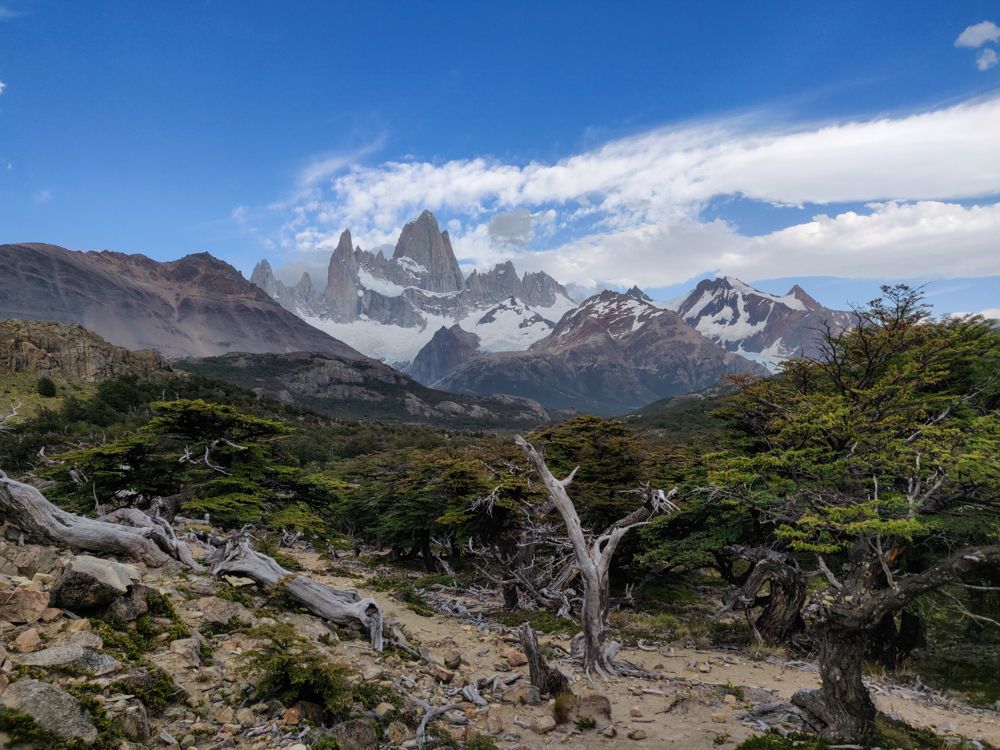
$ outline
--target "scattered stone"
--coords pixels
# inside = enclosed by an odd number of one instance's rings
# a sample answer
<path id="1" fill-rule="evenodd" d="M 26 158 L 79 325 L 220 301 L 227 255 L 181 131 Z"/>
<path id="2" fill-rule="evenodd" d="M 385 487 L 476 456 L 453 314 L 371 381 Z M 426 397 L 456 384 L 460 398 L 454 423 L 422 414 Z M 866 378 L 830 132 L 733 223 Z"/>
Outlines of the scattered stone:
<path id="1" fill-rule="evenodd" d="M 509 662 L 505 659 L 497 659 L 493 664 L 493 669 L 500 672 L 511 672 L 511 666 Z"/>
<path id="2" fill-rule="evenodd" d="M 335 726 L 329 731 L 339 744 L 341 750 L 376 750 L 379 746 L 379 739 L 376 730 L 371 721 L 362 718 L 348 721 Z"/>
<path id="3" fill-rule="evenodd" d="M 646 732 L 641 729 L 634 729 L 628 733 L 627 737 L 632 740 L 642 740 L 646 739 Z"/>
<path id="4" fill-rule="evenodd" d="M 71 633 L 87 631 L 91 631 L 93 626 L 88 619 L 80 619 L 71 621 L 65 625 L 64 632 Z"/>
<path id="5" fill-rule="evenodd" d="M 437 681 L 448 685 L 454 678 L 454 673 L 451 671 L 435 665 L 431 670 L 433 678 Z"/>
<path id="6" fill-rule="evenodd" d="M 409 728 L 401 722 L 396 721 L 389 724 L 386 733 L 386 738 L 391 742 L 397 744 L 401 744 L 406 740 L 410 738 L 411 734 Z"/>
<path id="7" fill-rule="evenodd" d="M 36 591 L 24 586 L 16 586 L 10 589 L 3 586 L 0 590 L 0 619 L 14 623 L 34 623 L 40 618 L 41 614 L 49 608 L 50 600 L 50 594 L 43 591 Z"/>
<path id="8" fill-rule="evenodd" d="M 707 662 L 698 665 L 698 671 L 702 673 L 706 673 L 706 674 L 711 672 L 711 666 Z"/>
<path id="9" fill-rule="evenodd" d="M 18 652 L 22 654 L 28 654 L 33 652 L 41 646 L 42 641 L 36 629 L 30 629 L 21 633 L 15 640 L 14 645 Z"/>
<path id="10" fill-rule="evenodd" d="M 140 580 L 139 570 L 134 566 L 105 560 L 85 555 L 80 555 L 71 560 L 53 586 L 50 593 L 53 605 L 70 609 L 99 607 L 107 605 L 128 592 L 129 587 Z"/>
<path id="11" fill-rule="evenodd" d="M 536 705 L 540 704 L 540 694 L 537 687 L 526 683 L 522 683 L 513 686 L 504 693 L 502 699 L 506 703 Z"/>
<path id="12" fill-rule="evenodd" d="M 231 724 L 236 722 L 236 716 L 234 710 L 230 707 L 224 705 L 215 710 L 213 718 L 217 722 L 223 724 Z"/>
<path id="13" fill-rule="evenodd" d="M 179 639 L 170 643 L 169 649 L 172 653 L 176 653 L 186 660 L 189 667 L 195 668 L 201 666 L 200 649 L 200 644 L 198 640 L 193 638 Z"/>
<path id="14" fill-rule="evenodd" d="M 544 716 L 535 719 L 532 723 L 531 728 L 535 733 L 540 735 L 545 734 L 555 729 L 557 725 L 555 719 L 550 716 Z"/>
<path id="15" fill-rule="evenodd" d="M 443 657 L 444 666 L 448 669 L 455 670 L 459 668 L 461 664 L 462 656 L 461 652 L 456 650 L 449 650 L 444 652 Z"/>
<path id="16" fill-rule="evenodd" d="M 600 732 L 602 735 L 609 738 L 615 738 L 617 735 L 617 729 L 612 725 L 610 725 Z"/>
<path id="17" fill-rule="evenodd" d="M 39 726 L 43 727 L 65 740 L 80 739 L 89 744 L 97 739 L 98 733 L 86 711 L 81 707 L 77 699 L 57 686 L 30 679 L 21 679 L 7 687 L 0 699 L 0 707 L 22 712 L 31 716 Z"/>
<path id="18" fill-rule="evenodd" d="M 103 639 L 98 635 L 91 631 L 78 631 L 71 634 L 63 640 L 64 645 L 77 645 L 98 650 L 103 649 Z"/>
<path id="19" fill-rule="evenodd" d="M 731 705 L 735 705 L 738 700 L 736 696 L 732 694 L 726 694 L 723 699 L 724 703 Z"/>
<path id="20" fill-rule="evenodd" d="M 226 600 L 213 596 L 209 596 L 187 602 L 183 607 L 188 610 L 194 610 L 202 612 L 204 625 L 215 626 L 225 626 L 234 618 L 243 624 L 255 627 L 259 626 L 259 621 L 248 608 L 239 603 Z"/>
<path id="21" fill-rule="evenodd" d="M 376 681 L 381 679 L 385 671 L 380 667 L 368 667 L 362 671 L 362 676 L 365 681 Z"/>
<path id="22" fill-rule="evenodd" d="M 503 733 L 504 729 L 503 721 L 496 710 L 494 709 L 489 711 L 486 722 L 486 728 L 488 733 L 495 736 L 499 736 Z"/>
<path id="23" fill-rule="evenodd" d="M 0 696 L 2 696 L 6 688 L 9 684 L 9 678 L 4 674 L 0 674 Z"/>
<path id="24" fill-rule="evenodd" d="M 258 722 L 253 710 L 245 708 L 238 709 L 235 714 L 236 722 L 240 724 L 243 727 L 249 727 L 253 726 Z"/>
<path id="25" fill-rule="evenodd" d="M 395 707 L 391 704 L 387 702 L 380 702 L 374 710 L 375 714 L 381 719 L 395 712 Z"/>
<path id="26" fill-rule="evenodd" d="M 42 622 L 47 623 L 53 622 L 61 617 L 63 613 L 61 609 L 57 608 L 53 608 L 49 607 L 42 611 L 39 618 Z"/>
<path id="27" fill-rule="evenodd" d="M 630 710 L 630 716 L 638 718 L 643 716 L 641 710 L 637 707 L 632 707 Z"/>
<path id="28" fill-rule="evenodd" d="M 503 653 L 503 655 L 511 666 L 515 668 L 526 665 L 527 663 L 527 657 L 520 651 L 516 649 L 511 649 Z"/>
<path id="29" fill-rule="evenodd" d="M 129 706 L 119 717 L 119 722 L 125 735 L 131 739 L 141 741 L 149 739 L 151 734 L 149 725 L 148 716 L 145 706 L 140 702 L 136 702 L 135 705 Z"/>
<path id="30" fill-rule="evenodd" d="M 57 554 L 50 549 L 39 545 L 26 545 L 22 547 L 9 547 L 2 553 L 18 570 L 19 574 L 28 578 L 32 578 L 37 574 L 50 574 L 59 567 L 60 562 Z M 51 583 L 51 579 L 47 582 Z"/>
<path id="31" fill-rule="evenodd" d="M 58 646 L 21 655 L 12 655 L 11 660 L 16 664 L 31 667 L 60 670 L 81 675 L 102 676 L 120 670 L 122 664 L 110 656 L 79 645 Z"/>
<path id="32" fill-rule="evenodd" d="M 716 712 L 711 715 L 712 721 L 718 723 L 726 723 L 727 719 L 726 715 L 721 712 Z"/>
<path id="33" fill-rule="evenodd" d="M 290 708 L 289 711 L 298 711 L 299 722 L 306 721 L 310 722 L 314 726 L 319 726 L 323 724 L 325 718 L 326 712 L 325 708 L 318 704 L 306 701 L 299 701 Z"/>
<path id="34" fill-rule="evenodd" d="M 289 747 L 288 750 L 308 750 L 306 745 L 299 743 L 298 744 L 294 744 Z"/>
<path id="35" fill-rule="evenodd" d="M 190 734 L 183 736 L 180 742 L 180 746 L 181 750 L 188 750 L 196 744 L 196 740 L 194 736 Z"/>

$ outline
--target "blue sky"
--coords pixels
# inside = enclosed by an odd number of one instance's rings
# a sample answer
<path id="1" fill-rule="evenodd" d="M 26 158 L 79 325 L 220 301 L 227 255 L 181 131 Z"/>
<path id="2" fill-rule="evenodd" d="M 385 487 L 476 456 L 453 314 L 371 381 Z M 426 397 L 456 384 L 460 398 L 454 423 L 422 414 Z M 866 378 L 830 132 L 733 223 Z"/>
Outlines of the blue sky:
<path id="1" fill-rule="evenodd" d="M 468 269 L 511 257 L 521 270 L 544 268 L 564 282 L 643 286 L 663 298 L 714 272 L 731 273 L 772 292 L 797 282 L 831 307 L 869 299 L 884 280 L 928 279 L 938 311 L 1000 308 L 1000 74 L 991 24 L 1000 24 L 997 2 L 534 3 L 120 2 L 55 3 L 49 0 L 0 0 L 0 242 L 45 241 L 76 249 L 139 252 L 163 261 L 206 250 L 248 272 L 262 256 L 294 273 L 320 265 L 345 226 L 365 248 L 391 241 L 402 224 L 428 206 L 448 228 Z"/>

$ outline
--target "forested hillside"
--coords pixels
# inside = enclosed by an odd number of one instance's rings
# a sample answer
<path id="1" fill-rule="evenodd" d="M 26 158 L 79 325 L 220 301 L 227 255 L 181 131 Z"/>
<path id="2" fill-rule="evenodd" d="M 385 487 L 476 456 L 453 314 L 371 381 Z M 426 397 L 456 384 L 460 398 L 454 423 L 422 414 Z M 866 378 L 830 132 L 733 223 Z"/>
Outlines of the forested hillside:
<path id="1" fill-rule="evenodd" d="M 899 286 L 856 313 L 857 326 L 846 332 L 830 332 L 818 358 L 791 360 L 776 377 L 733 376 L 725 387 L 652 406 L 623 421 L 581 415 L 559 424 L 525 425 L 522 438 L 490 432 L 331 417 L 196 374 L 153 370 L 87 383 L 9 373 L 0 381 L 0 468 L 13 483 L 1 498 L 40 489 L 47 500 L 77 515 L 100 519 L 131 517 L 132 509 L 181 527 L 217 572 L 237 569 L 255 581 L 255 597 L 270 585 L 261 565 L 288 572 L 317 564 L 369 592 L 391 591 L 397 605 L 366 604 L 379 610 L 371 642 L 382 644 L 382 606 L 398 606 L 420 616 L 446 618 L 456 634 L 531 624 L 516 641 L 532 661 L 530 680 L 541 693 L 581 695 L 588 674 L 598 691 L 626 690 L 602 678 L 660 682 L 639 695 L 671 697 L 666 711 L 700 696 L 727 696 L 716 744 L 787 726 L 810 735 L 865 745 L 922 741 L 911 730 L 886 724 L 880 713 L 889 710 L 881 697 L 877 706 L 868 692 L 874 684 L 885 696 L 913 696 L 914 711 L 891 709 L 920 726 L 924 711 L 953 711 L 957 701 L 977 712 L 1000 700 L 1000 338 L 979 318 L 932 320 L 919 294 Z M 741 657 L 763 667 L 804 665 L 819 673 L 777 699 L 750 684 L 738 688 L 724 676 L 729 659 Z M 402 665 L 412 658 L 431 669 L 426 688 L 409 708 L 439 697 L 466 656 L 438 665 L 387 620 L 384 626 Z M 15 502 L 6 506 L 7 537 L 14 545 L 41 541 Z M 280 651 L 280 635 L 227 623 L 227 633 L 242 631 Z M 314 595 L 292 592 L 299 605 L 320 617 Z M 401 701 L 410 694 L 382 681 L 383 698 Z M 533 631 L 553 634 L 539 654 L 532 653 Z M 639 740 L 643 710 L 635 707 L 628 732 Z M 589 713 L 562 713 L 557 701 L 553 727 Z M 575 736 L 586 740 L 597 722 L 577 721 Z M 226 594 L 248 605 L 257 600 L 229 586 Z M 515 726 L 491 732 L 498 740 L 521 731 Z M 560 633 L 581 635 L 560 652 Z"/>

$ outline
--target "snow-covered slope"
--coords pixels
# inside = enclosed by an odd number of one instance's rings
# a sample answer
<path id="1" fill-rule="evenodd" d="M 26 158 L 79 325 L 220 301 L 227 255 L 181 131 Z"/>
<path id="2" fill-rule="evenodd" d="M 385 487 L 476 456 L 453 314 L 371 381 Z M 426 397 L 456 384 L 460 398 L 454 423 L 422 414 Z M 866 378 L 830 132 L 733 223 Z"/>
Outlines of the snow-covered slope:
<path id="1" fill-rule="evenodd" d="M 331 258 L 325 290 L 319 295 L 308 276 L 292 288 L 277 280 L 266 260 L 259 263 L 250 278 L 277 302 L 312 325 L 350 344 L 362 353 L 403 369 L 442 327 L 449 329 L 456 324 L 480 337 L 482 352 L 522 350 L 549 334 L 563 314 L 576 306 L 559 283 L 543 272 L 519 275 L 510 261 L 483 275 L 475 271 L 466 278 L 462 273 L 451 246 L 447 231 L 441 232 L 433 215 L 427 211 L 405 226 L 390 258 L 381 247 L 374 253 L 353 247 L 350 232 L 345 230 Z"/>
<path id="2" fill-rule="evenodd" d="M 732 276 L 701 281 L 690 293 L 664 303 L 652 303 L 675 312 L 704 335 L 720 344 L 727 350 L 762 363 L 774 372 L 782 360 L 812 351 L 817 329 L 825 322 L 837 327 L 850 326 L 850 313 L 825 308 L 797 285 L 782 297 L 759 291 Z"/>

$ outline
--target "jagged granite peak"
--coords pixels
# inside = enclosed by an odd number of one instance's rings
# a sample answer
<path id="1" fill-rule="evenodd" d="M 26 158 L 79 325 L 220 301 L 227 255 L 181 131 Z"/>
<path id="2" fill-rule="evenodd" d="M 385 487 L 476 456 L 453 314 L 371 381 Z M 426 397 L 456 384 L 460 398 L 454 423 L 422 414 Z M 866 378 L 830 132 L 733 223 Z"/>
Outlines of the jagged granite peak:
<path id="1" fill-rule="evenodd" d="M 479 355 L 480 337 L 474 333 L 464 330 L 460 325 L 456 324 L 449 328 L 444 326 L 437 330 L 429 342 L 422 348 L 405 372 L 422 384 L 427 385 L 437 381 L 462 364 Z"/>
<path id="2" fill-rule="evenodd" d="M 635 285 L 625 293 L 627 297 L 628 296 L 642 301 L 651 302 L 654 300 L 645 293 Z"/>
<path id="3" fill-rule="evenodd" d="M 725 375 L 741 373 L 768 375 L 767 368 L 730 352 L 703 336 L 672 311 L 608 289 L 564 314 L 550 335 L 533 343 L 528 351 L 491 353 L 472 358 L 435 383 L 433 387 L 471 395 L 497 392 L 534 399 L 551 409 L 573 408 L 607 414 L 623 413 L 664 397 L 681 394 L 712 385 Z"/>
<path id="4" fill-rule="evenodd" d="M 417 275 L 426 275 L 426 286 L 421 287 L 428 291 L 439 292 L 463 291 L 466 287 L 465 279 L 454 253 L 447 230 L 441 233 L 436 219 L 429 210 L 424 210 L 417 219 L 404 226 L 394 250 L 393 259 L 398 262 L 404 259 L 417 266 L 412 269 Z"/>
<path id="5" fill-rule="evenodd" d="M 359 313 L 359 299 L 360 285 L 358 279 L 358 265 L 349 230 L 345 230 L 342 234 L 339 242 L 331 257 L 328 269 L 327 285 L 323 293 L 324 299 L 328 301 L 332 316 L 339 321 L 356 319 Z"/>
<path id="6" fill-rule="evenodd" d="M 736 278 L 727 276 L 702 281 L 688 294 L 665 303 L 665 307 L 675 311 L 687 322 L 731 352 L 737 352 L 762 362 L 775 371 L 782 360 L 795 356 L 814 353 L 817 332 L 825 323 L 839 329 L 851 325 L 851 313 L 825 308 L 797 285 L 782 297 L 759 291 Z"/>
<path id="7" fill-rule="evenodd" d="M 0 322 L 0 372 L 24 372 L 51 377 L 78 378 L 90 382 L 110 379 L 120 375 L 170 369 L 169 363 L 157 352 L 149 349 L 134 351 L 113 345 L 95 333 L 77 324 L 64 324 L 47 321 L 8 319 Z"/>
<path id="8" fill-rule="evenodd" d="M 0 245 L 0 276 L 4 281 L 4 292 L 0 297 L 0 319 L 47 320 L 85 326 L 113 344 L 130 350 L 155 349 L 168 358 L 219 354 L 231 351 L 282 352 L 302 350 L 323 351 L 353 359 L 364 356 L 342 342 L 302 321 L 232 266 L 205 253 L 189 255 L 175 261 L 160 263 L 144 256 L 105 251 L 82 252 L 40 243 Z M 261 276 L 270 271 L 270 265 L 258 264 Z"/>
<path id="9" fill-rule="evenodd" d="M 271 274 L 255 274 L 254 278 L 280 305 L 381 361 L 409 363 L 443 324 L 446 328 L 468 319 L 479 320 L 483 314 L 515 297 L 517 307 L 532 310 L 503 311 L 502 319 L 488 331 L 476 330 L 484 339 L 484 350 L 523 348 L 546 334 L 566 310 L 576 307 L 563 286 L 545 272 L 527 273 L 520 278 L 512 262 L 506 262 L 485 273 L 475 270 L 464 279 L 446 231 L 441 233 L 432 213 L 426 211 L 404 227 L 395 246 L 380 246 L 368 251 L 356 246 L 352 251 L 350 231 L 344 231 L 329 263 L 327 285 L 321 295 L 312 294 L 300 284 L 289 288 Z M 385 257 L 389 247 L 394 248 L 391 258 Z M 533 321 L 523 326 L 525 317 Z"/>

